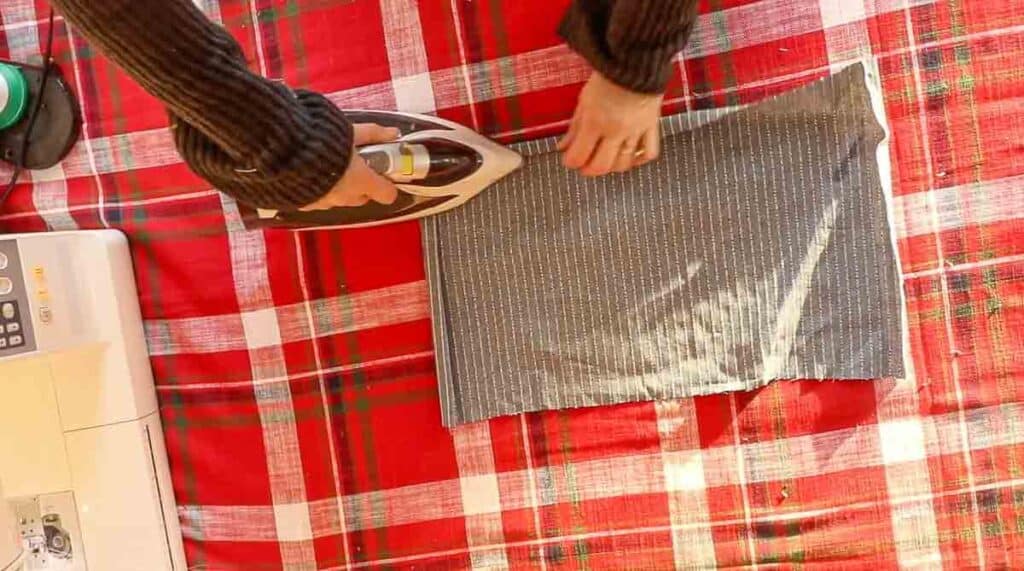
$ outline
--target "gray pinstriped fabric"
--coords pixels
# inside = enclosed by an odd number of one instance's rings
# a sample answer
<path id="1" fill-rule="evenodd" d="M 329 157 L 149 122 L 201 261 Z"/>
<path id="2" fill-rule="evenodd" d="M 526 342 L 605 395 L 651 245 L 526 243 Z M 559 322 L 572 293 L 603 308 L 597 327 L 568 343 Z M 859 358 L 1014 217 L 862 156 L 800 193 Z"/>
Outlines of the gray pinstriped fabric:
<path id="1" fill-rule="evenodd" d="M 876 152 L 885 132 L 873 113 L 863 65 L 856 65 L 822 81 L 746 108 L 684 114 L 665 119 L 663 159 L 634 172 L 589 181 L 562 168 L 553 138 L 521 144 L 518 150 L 528 157 L 525 167 L 461 208 L 423 222 L 443 417 L 446 426 L 520 412 L 684 397 L 750 389 L 782 378 L 865 379 L 904 375 L 900 283 Z"/>

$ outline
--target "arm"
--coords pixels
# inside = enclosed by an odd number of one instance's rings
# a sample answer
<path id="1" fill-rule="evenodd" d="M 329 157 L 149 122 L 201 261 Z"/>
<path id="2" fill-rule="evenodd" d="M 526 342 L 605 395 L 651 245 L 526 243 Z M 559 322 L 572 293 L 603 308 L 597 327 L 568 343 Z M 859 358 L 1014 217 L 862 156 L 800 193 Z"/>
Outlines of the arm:
<path id="1" fill-rule="evenodd" d="M 95 46 L 168 107 L 178 150 L 193 170 L 221 190 L 252 206 L 291 210 L 318 201 L 339 182 L 350 163 L 353 146 L 353 129 L 341 111 L 323 96 L 305 91 L 295 91 L 249 72 L 239 45 L 224 29 L 214 24 L 189 0 L 51 0 L 57 9 Z"/>
<path id="2" fill-rule="evenodd" d="M 560 35 L 601 74 L 615 83 L 632 91 L 651 94 L 663 92 L 670 76 L 672 58 L 684 48 L 696 19 L 697 0 L 574 0 L 560 27 Z"/>

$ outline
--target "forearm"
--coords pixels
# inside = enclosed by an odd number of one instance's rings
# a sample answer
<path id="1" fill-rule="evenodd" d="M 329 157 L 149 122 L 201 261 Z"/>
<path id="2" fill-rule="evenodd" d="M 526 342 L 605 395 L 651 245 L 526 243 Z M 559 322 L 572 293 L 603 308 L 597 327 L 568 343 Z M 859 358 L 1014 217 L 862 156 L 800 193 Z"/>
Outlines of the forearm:
<path id="1" fill-rule="evenodd" d="M 344 173 L 352 151 L 352 130 L 342 113 L 321 96 L 307 92 L 298 93 L 250 72 L 238 45 L 224 29 L 208 20 L 189 0 L 51 0 L 64 17 L 99 50 L 169 108 L 179 149 L 192 168 L 220 189 L 258 207 L 292 208 L 311 203 L 327 192 Z"/>
<path id="2" fill-rule="evenodd" d="M 574 0 L 560 27 L 561 36 L 598 71 L 616 83 L 635 91 L 646 93 L 659 93 L 664 91 L 671 75 L 671 59 L 686 46 L 696 18 L 697 0 Z"/>

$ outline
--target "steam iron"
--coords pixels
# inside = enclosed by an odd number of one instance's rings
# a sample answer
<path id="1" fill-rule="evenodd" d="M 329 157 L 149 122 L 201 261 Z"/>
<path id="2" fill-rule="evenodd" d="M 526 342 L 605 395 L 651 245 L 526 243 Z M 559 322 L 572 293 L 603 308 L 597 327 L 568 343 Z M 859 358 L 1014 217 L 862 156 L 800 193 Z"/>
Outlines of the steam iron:
<path id="1" fill-rule="evenodd" d="M 374 123 L 399 129 L 401 133 L 398 141 L 359 148 L 359 153 L 375 171 L 395 182 L 399 190 L 398 198 L 390 206 L 372 202 L 360 207 L 350 207 L 308 212 L 294 211 L 256 210 L 255 220 L 249 216 L 250 226 L 287 228 L 340 227 L 348 228 L 365 227 L 411 220 L 433 215 L 461 206 L 492 184 L 519 168 L 522 162 L 520 155 L 459 124 L 431 116 L 409 113 L 378 111 L 346 111 L 347 118 L 354 123 Z"/>

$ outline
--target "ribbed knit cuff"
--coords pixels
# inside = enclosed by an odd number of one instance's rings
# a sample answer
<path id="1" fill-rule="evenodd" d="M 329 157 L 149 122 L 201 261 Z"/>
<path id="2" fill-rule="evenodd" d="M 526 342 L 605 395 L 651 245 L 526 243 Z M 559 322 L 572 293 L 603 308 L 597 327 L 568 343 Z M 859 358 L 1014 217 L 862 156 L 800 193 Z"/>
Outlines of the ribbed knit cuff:
<path id="1" fill-rule="evenodd" d="M 323 95 L 311 91 L 297 90 L 296 94 L 300 103 L 307 111 L 309 119 L 307 132 L 300 148 L 296 150 L 286 171 L 294 174 L 281 174 L 278 195 L 279 209 L 293 209 L 305 206 L 321 198 L 342 178 L 350 163 L 354 149 L 354 128 L 341 110 Z"/>
<path id="2" fill-rule="evenodd" d="M 567 11 L 559 26 L 559 34 L 570 47 L 585 59 L 597 71 L 611 81 L 630 90 L 642 93 L 657 94 L 664 93 L 672 73 L 671 63 L 676 51 L 675 45 L 623 54 L 613 54 L 607 39 L 607 23 L 598 20 L 602 15 L 586 13 L 575 1 Z"/>
<path id="3" fill-rule="evenodd" d="M 294 210 L 318 201 L 341 179 L 349 165 L 353 150 L 353 128 L 342 111 L 320 94 L 298 90 L 295 94 L 304 116 L 303 129 L 295 139 L 297 145 L 288 156 L 286 164 L 275 165 L 273 173 L 261 172 L 250 165 L 240 164 L 221 149 L 201 132 L 182 120 L 172 117 L 176 142 L 179 152 L 193 171 L 213 184 L 215 188 L 252 207 L 282 210 Z"/>

